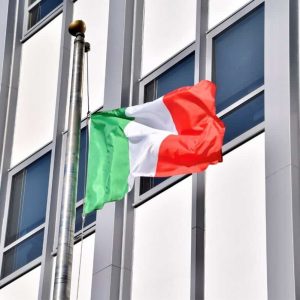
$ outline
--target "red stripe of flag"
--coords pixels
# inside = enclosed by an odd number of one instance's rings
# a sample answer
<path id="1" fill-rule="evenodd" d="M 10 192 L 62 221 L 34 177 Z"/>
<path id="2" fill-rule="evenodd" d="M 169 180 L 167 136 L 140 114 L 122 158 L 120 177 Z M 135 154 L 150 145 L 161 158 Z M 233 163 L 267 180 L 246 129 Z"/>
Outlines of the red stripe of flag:
<path id="1" fill-rule="evenodd" d="M 164 96 L 163 101 L 171 115 L 178 133 L 178 135 L 169 135 L 160 145 L 156 172 L 156 176 L 169 176 L 178 174 L 199 172 L 205 170 L 209 164 L 213 164 L 222 161 L 221 147 L 222 147 L 225 128 L 222 121 L 215 115 L 215 96 L 216 88 L 214 84 L 208 81 L 202 81 L 194 86 L 181 88 Z"/>

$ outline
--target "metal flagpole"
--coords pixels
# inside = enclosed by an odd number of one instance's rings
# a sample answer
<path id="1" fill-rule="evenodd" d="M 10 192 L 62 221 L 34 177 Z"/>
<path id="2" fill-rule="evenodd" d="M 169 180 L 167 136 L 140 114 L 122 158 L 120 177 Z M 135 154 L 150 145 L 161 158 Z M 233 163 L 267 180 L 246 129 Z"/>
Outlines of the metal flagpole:
<path id="1" fill-rule="evenodd" d="M 84 38 L 85 28 L 85 23 L 80 20 L 72 22 L 69 26 L 69 33 L 75 37 L 74 46 L 73 62 L 71 88 L 69 115 L 68 137 L 64 173 L 64 181 L 63 196 L 61 208 L 59 234 L 54 287 L 53 300 L 66 300 L 70 299 L 70 293 L 71 277 L 73 253 L 74 235 L 75 211 L 75 206 L 77 195 L 78 169 L 79 156 L 80 134 L 81 112 L 82 100 L 83 66 L 84 51 L 88 51 Z"/>

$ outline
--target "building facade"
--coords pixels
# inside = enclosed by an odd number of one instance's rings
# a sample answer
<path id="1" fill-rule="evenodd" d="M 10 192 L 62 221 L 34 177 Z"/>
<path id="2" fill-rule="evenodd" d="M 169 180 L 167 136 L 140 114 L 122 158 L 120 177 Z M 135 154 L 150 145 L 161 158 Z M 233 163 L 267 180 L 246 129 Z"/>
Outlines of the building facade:
<path id="1" fill-rule="evenodd" d="M 71 299 L 136 300 L 267 300 L 300 300 L 300 233 L 299 148 L 299 13 L 297 0 L 228 0 L 76 0 L 0 0 L 0 29 L 4 36 L 0 44 L 0 253 L 0 299 L 52 299 L 68 122 L 68 109 L 73 41 L 67 29 L 72 20 L 83 19 L 87 24 L 86 39 L 91 45 L 91 51 L 85 56 L 84 87 L 76 210 L 75 239 L 71 289 Z M 83 225 L 82 217 L 88 149 L 86 119 L 87 111 L 107 110 L 151 101 L 179 87 L 193 84 L 202 79 L 209 79 L 217 84 L 216 110 L 226 127 L 223 151 L 225 160 L 200 174 L 162 178 L 137 178 L 133 189 L 123 201 L 108 204 L 100 211 L 87 215 Z"/>

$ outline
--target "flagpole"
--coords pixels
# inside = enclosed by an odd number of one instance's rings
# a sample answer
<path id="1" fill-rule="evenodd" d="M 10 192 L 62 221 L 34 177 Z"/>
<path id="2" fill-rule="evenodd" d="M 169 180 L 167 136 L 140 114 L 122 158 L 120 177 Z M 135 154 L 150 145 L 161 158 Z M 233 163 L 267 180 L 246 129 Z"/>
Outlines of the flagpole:
<path id="1" fill-rule="evenodd" d="M 84 39 L 86 27 L 84 21 L 78 20 L 72 22 L 69 26 L 69 33 L 75 37 L 74 48 L 72 74 L 69 116 L 68 134 L 65 164 L 64 169 L 64 182 L 63 195 L 61 207 L 58 246 L 56 264 L 53 300 L 70 300 L 70 295 L 71 278 L 73 254 L 74 234 L 75 212 L 75 206 L 77 195 L 78 169 L 79 157 L 81 115 L 82 99 L 83 67 L 83 61 L 86 44 Z"/>

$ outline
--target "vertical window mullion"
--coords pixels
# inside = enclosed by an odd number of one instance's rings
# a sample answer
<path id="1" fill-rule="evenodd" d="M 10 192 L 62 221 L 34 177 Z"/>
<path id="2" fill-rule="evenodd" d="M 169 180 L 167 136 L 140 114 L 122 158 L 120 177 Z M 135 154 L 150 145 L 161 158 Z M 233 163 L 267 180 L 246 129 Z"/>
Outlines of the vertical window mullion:
<path id="1" fill-rule="evenodd" d="M 24 206 L 24 197 L 26 185 L 26 178 L 27 170 L 25 169 L 21 172 L 23 173 L 22 184 L 20 199 L 20 201 L 21 207 L 19 208 L 18 225 L 18 232 L 20 232 L 22 221 L 22 213 Z"/>

